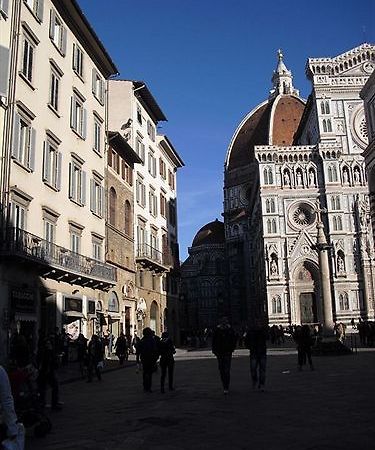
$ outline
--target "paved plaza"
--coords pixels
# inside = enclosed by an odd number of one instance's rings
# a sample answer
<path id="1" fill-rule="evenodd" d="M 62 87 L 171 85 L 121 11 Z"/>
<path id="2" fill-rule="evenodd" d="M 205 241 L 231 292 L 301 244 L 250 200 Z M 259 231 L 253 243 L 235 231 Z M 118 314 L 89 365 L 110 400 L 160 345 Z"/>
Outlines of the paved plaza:
<path id="1" fill-rule="evenodd" d="M 297 370 L 295 350 L 289 349 L 271 349 L 268 359 L 267 389 L 264 393 L 252 391 L 249 376 L 249 362 L 246 350 L 236 351 L 232 366 L 232 378 L 230 395 L 224 396 L 220 385 L 216 362 L 209 351 L 179 352 L 176 361 L 176 391 L 162 394 L 158 390 L 159 372 L 154 377 L 154 393 L 143 394 L 141 373 L 137 373 L 134 364 L 122 369 L 105 373 L 101 383 L 95 381 L 90 385 L 81 380 L 62 385 L 62 396 L 65 403 L 63 411 L 51 413 L 53 431 L 44 439 L 28 438 L 26 449 L 31 450 L 77 450 L 81 449 L 114 450 L 126 449 L 137 450 L 198 450 L 202 449 L 267 450 L 333 450 L 340 449 L 373 450 L 375 445 L 374 401 L 375 397 L 375 352 L 362 350 L 356 354 L 345 356 L 314 357 L 315 371 L 305 370 L 301 372 Z"/>

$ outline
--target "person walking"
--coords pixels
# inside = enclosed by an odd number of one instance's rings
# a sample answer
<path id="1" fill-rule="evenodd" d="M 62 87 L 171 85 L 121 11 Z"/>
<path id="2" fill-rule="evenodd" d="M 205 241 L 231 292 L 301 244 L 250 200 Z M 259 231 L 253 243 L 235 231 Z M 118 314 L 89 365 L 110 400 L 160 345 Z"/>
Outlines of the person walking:
<path id="1" fill-rule="evenodd" d="M 161 370 L 161 393 L 165 393 L 165 387 L 164 389 L 166 375 L 168 370 L 168 382 L 169 390 L 172 391 L 174 390 L 173 382 L 174 378 L 174 366 L 175 362 L 174 359 L 174 355 L 176 352 L 172 339 L 169 336 L 168 332 L 163 332 L 161 338 L 159 342 L 160 366 Z"/>
<path id="2" fill-rule="evenodd" d="M 127 356 L 128 348 L 127 340 L 123 332 L 121 332 L 115 343 L 115 352 L 117 357 L 118 357 L 120 365 L 123 365 L 124 361 L 125 360 Z"/>
<path id="3" fill-rule="evenodd" d="M 48 384 L 51 388 L 51 396 L 52 394 L 51 405 L 52 409 L 59 410 L 63 407 L 59 401 L 59 383 L 56 374 L 56 370 L 58 366 L 58 360 L 56 350 L 54 347 L 54 336 L 45 338 L 43 343 L 40 347 L 37 359 L 38 361 L 38 370 L 39 372 L 37 381 L 41 404 L 44 408 L 46 401 L 46 393 Z"/>
<path id="4" fill-rule="evenodd" d="M 152 392 L 152 375 L 155 369 L 156 364 L 159 357 L 159 351 L 157 342 L 154 337 L 154 332 L 147 326 L 143 331 L 143 337 L 140 341 L 138 347 L 138 353 L 142 364 L 143 376 L 143 384 L 144 392 Z"/>
<path id="5" fill-rule="evenodd" d="M 250 370 L 253 390 L 257 388 L 261 391 L 264 391 L 265 386 L 266 374 L 267 348 L 268 332 L 268 328 L 263 320 L 259 319 L 250 327 L 245 336 L 245 345 L 250 351 Z"/>
<path id="6" fill-rule="evenodd" d="M 225 395 L 229 393 L 230 378 L 230 374 L 232 354 L 235 349 L 237 340 L 235 333 L 230 324 L 227 317 L 223 317 L 220 324 L 215 329 L 213 333 L 212 344 L 212 351 L 217 358 L 219 371 Z"/>
<path id="7" fill-rule="evenodd" d="M 94 334 L 91 339 L 88 345 L 87 360 L 88 358 L 88 378 L 87 382 L 92 382 L 93 372 L 94 370 L 97 377 L 98 381 L 102 381 L 101 370 L 103 366 L 104 352 L 104 346 L 102 342 L 96 334 Z"/>
<path id="8" fill-rule="evenodd" d="M 311 350 L 313 342 L 309 326 L 307 324 L 302 326 L 297 326 L 295 331 L 293 337 L 297 345 L 298 357 L 298 366 L 300 371 L 302 371 L 302 368 L 306 363 L 307 360 L 311 370 L 315 370 L 312 361 L 312 352 Z"/>

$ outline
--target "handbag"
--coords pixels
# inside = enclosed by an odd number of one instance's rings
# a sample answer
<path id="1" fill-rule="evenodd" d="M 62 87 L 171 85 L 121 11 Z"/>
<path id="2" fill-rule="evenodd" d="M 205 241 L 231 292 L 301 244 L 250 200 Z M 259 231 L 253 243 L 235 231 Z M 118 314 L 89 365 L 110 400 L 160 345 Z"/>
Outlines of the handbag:
<path id="1" fill-rule="evenodd" d="M 18 422 L 17 427 L 17 435 L 13 438 L 7 438 L 1 442 L 2 448 L 5 450 L 24 450 L 25 440 L 25 429 L 23 424 Z"/>

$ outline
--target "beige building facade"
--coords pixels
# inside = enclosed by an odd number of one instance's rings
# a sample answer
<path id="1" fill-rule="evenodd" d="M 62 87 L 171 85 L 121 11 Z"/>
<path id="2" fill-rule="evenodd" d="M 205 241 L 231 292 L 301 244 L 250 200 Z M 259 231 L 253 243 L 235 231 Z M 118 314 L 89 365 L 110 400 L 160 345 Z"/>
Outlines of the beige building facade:
<path id="1" fill-rule="evenodd" d="M 89 336 L 98 329 L 98 312 L 104 312 L 106 292 L 116 284 L 116 268 L 105 263 L 106 243 L 105 173 L 106 165 L 106 101 L 105 80 L 118 70 L 75 1 L 29 0 L 9 2 L 10 16 L 1 19 L 8 24 L 11 45 L 9 53 L 9 87 L 5 110 L 5 118 L 0 135 L 4 136 L 1 149 L 2 163 L 1 199 L 5 221 L 0 249 L 2 260 L 7 262 L 1 265 L 0 286 L 2 297 L 0 306 L 3 323 L 0 346 L 3 358 L 13 333 L 17 330 L 30 338 L 34 347 L 39 327 L 44 333 L 64 325 L 73 338 L 80 332 Z"/>

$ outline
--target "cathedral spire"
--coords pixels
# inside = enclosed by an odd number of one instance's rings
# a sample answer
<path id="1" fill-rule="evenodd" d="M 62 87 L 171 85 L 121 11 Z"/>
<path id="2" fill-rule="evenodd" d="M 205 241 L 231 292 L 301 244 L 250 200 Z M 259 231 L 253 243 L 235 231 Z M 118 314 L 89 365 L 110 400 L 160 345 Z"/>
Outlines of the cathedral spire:
<path id="1" fill-rule="evenodd" d="M 284 56 L 280 48 L 277 53 L 278 57 L 278 61 L 276 69 L 273 73 L 272 80 L 273 88 L 270 92 L 270 97 L 273 97 L 279 94 L 287 95 L 290 94 L 299 95 L 299 91 L 293 87 L 293 77 L 291 71 L 287 69 L 287 68 L 283 60 Z"/>

